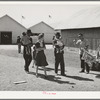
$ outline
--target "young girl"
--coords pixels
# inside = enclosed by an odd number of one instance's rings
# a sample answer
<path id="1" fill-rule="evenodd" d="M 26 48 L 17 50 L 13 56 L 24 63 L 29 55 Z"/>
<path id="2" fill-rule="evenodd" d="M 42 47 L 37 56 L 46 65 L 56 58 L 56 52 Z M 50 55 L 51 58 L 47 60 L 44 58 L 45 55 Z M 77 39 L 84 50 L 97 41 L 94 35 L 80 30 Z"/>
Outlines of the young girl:
<path id="1" fill-rule="evenodd" d="M 46 67 L 48 65 L 45 54 L 44 53 L 45 48 L 46 49 L 44 41 L 44 33 L 43 33 L 38 36 L 38 40 L 35 45 L 36 51 L 36 55 L 35 62 L 36 60 L 35 65 L 37 66 L 36 71 L 36 76 L 38 76 L 38 67 L 43 67 L 44 68 L 45 78 L 47 76 L 46 71 L 45 65 Z"/>

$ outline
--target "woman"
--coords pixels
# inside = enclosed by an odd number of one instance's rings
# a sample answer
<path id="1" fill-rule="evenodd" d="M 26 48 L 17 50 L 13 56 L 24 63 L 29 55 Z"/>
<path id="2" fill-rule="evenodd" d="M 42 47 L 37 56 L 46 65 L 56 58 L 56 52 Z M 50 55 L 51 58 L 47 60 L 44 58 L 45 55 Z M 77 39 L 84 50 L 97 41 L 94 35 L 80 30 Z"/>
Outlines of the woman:
<path id="1" fill-rule="evenodd" d="M 36 76 L 38 76 L 38 68 L 39 66 L 44 68 L 45 78 L 47 76 L 46 71 L 45 65 L 46 67 L 48 64 L 46 60 L 46 55 L 45 57 L 44 50 L 46 49 L 44 41 L 44 33 L 43 33 L 38 36 L 38 40 L 35 45 L 36 51 L 35 65 L 37 66 L 36 69 Z"/>
<path id="2" fill-rule="evenodd" d="M 29 44 L 25 45 L 21 44 L 24 46 L 23 52 L 23 56 L 25 61 L 25 66 L 24 67 L 26 72 L 28 73 L 29 71 L 29 66 L 32 60 L 32 55 L 31 50 L 32 52 L 31 48 L 33 45 L 32 38 L 30 37 L 31 35 L 31 30 L 27 30 L 27 36 L 28 36 L 30 41 L 31 41 Z"/>

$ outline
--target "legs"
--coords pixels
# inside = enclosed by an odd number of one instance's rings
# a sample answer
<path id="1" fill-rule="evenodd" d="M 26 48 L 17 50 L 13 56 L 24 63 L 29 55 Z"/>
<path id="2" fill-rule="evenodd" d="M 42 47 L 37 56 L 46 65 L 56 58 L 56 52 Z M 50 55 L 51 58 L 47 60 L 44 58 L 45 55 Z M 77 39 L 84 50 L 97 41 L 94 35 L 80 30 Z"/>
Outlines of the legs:
<path id="1" fill-rule="evenodd" d="M 84 72 L 85 68 L 85 64 L 84 60 L 81 59 L 82 57 L 82 55 L 80 55 L 81 64 L 81 71 L 79 72 Z"/>
<path id="2" fill-rule="evenodd" d="M 43 66 L 45 76 L 47 76 L 46 69 L 46 68 L 47 67 Z"/>
<path id="3" fill-rule="evenodd" d="M 29 66 L 32 60 L 32 56 L 30 55 L 24 54 L 25 66 L 24 65 L 25 71 L 29 72 Z"/>
<path id="4" fill-rule="evenodd" d="M 18 53 L 21 53 L 21 44 L 18 44 Z"/>
<path id="5" fill-rule="evenodd" d="M 85 62 L 86 71 L 87 75 L 89 73 L 90 69 L 88 64 L 86 63 Z"/>
<path id="6" fill-rule="evenodd" d="M 65 73 L 65 67 L 64 60 L 63 53 L 58 53 L 60 54 L 55 54 L 55 72 L 57 75 L 58 71 L 58 67 L 60 63 L 61 71 L 61 75 L 64 75 Z"/>
<path id="7" fill-rule="evenodd" d="M 38 66 L 36 66 L 36 78 L 38 75 Z"/>
<path id="8" fill-rule="evenodd" d="M 33 60 L 33 64 L 32 68 L 34 68 L 35 64 L 35 60 Z"/>
<path id="9" fill-rule="evenodd" d="M 46 67 L 45 66 L 41 66 L 43 67 L 45 76 L 47 76 L 46 69 Z M 38 70 L 39 66 L 36 66 L 36 77 L 38 77 Z"/>
<path id="10" fill-rule="evenodd" d="M 88 74 L 90 70 L 89 66 L 85 61 L 81 59 L 82 55 L 80 55 L 81 65 L 81 71 L 79 72 L 84 72 L 86 68 L 86 73 Z"/>
<path id="11" fill-rule="evenodd" d="M 58 67 L 60 62 L 59 59 L 59 54 L 55 54 L 55 72 L 57 75 L 58 71 Z"/>
<path id="12" fill-rule="evenodd" d="M 60 64 L 61 68 L 61 75 L 64 75 L 65 73 L 65 67 L 63 54 L 61 54 Z"/>
<path id="13" fill-rule="evenodd" d="M 25 64 L 24 69 L 25 67 L 25 71 L 29 71 L 28 66 L 28 59 L 27 55 L 24 55 Z"/>

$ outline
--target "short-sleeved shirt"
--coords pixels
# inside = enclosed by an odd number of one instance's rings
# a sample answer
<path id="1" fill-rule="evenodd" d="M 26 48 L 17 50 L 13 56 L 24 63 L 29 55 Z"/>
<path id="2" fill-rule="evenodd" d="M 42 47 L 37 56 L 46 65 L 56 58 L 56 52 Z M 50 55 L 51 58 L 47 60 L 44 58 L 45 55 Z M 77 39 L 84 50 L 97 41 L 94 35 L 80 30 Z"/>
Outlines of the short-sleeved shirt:
<path id="1" fill-rule="evenodd" d="M 26 35 L 27 36 L 22 36 L 21 43 L 22 41 L 23 45 L 27 45 L 31 43 L 30 38 L 30 37 Z"/>

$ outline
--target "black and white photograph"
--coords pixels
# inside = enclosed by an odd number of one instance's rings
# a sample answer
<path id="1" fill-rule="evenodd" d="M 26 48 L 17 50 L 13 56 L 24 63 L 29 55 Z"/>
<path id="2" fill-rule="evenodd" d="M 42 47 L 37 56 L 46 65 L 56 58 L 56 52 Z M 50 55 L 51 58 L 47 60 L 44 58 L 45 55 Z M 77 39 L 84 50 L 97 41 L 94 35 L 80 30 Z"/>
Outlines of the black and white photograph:
<path id="1" fill-rule="evenodd" d="M 26 96 L 29 98 L 32 93 L 39 93 L 36 95 L 38 99 L 39 98 L 44 96 L 48 97 L 57 97 L 61 98 L 60 93 L 62 93 L 62 98 L 67 97 L 69 98 L 73 96 L 80 95 L 84 92 L 92 92 L 87 97 L 90 96 L 90 97 L 94 96 L 99 99 L 100 85 L 100 1 L 94 2 L 67 2 L 69 1 L 63 2 L 37 2 L 33 1 L 27 2 L 29 1 L 17 2 L 0 2 L 0 94 L 1 98 L 3 97 L 12 96 L 8 94 L 10 93 L 21 92 L 26 94 L 20 94 L 20 96 Z M 76 94 L 66 94 L 70 92 L 76 92 Z M 83 98 L 87 96 L 83 93 Z M 4 94 L 3 96 L 2 91 Z"/>

